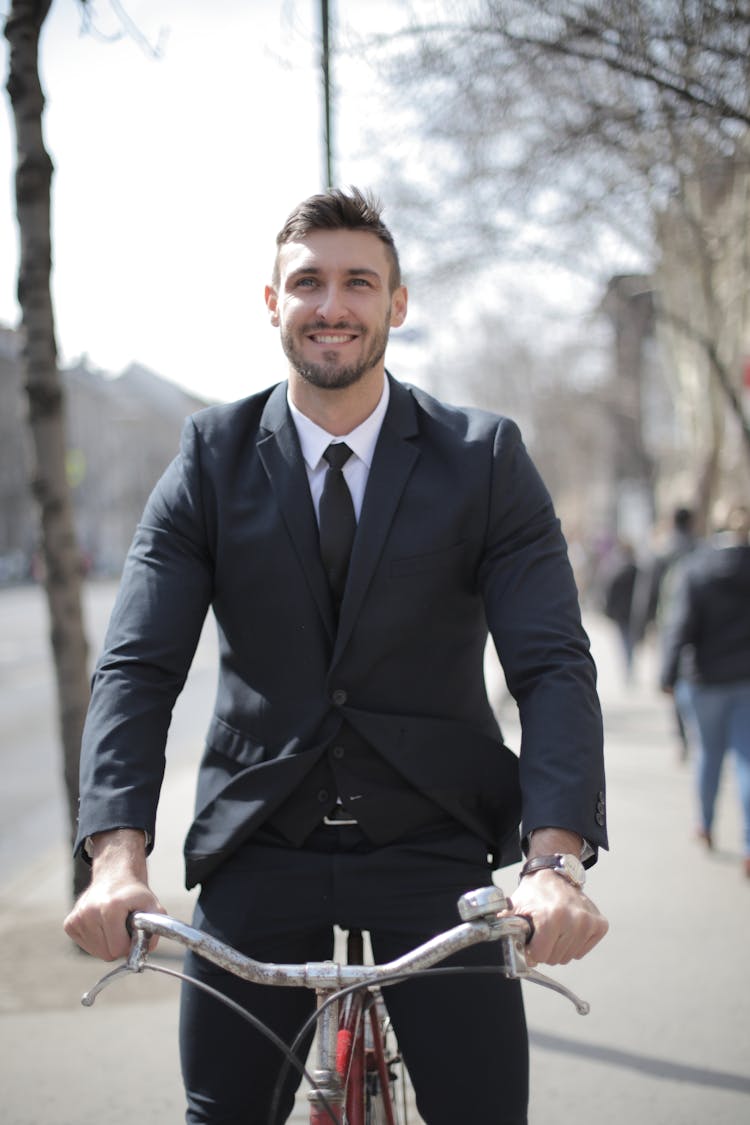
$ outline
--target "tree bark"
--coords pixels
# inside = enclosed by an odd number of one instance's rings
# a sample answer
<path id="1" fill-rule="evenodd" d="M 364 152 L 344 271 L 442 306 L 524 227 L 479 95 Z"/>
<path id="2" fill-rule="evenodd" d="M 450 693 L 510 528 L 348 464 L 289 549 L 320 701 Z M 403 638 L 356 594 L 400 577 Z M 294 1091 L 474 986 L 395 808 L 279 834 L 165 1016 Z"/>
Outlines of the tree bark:
<path id="1" fill-rule="evenodd" d="M 42 119 L 45 101 L 39 76 L 38 53 L 40 34 L 52 0 L 13 0 L 4 33 L 10 45 L 10 62 L 7 86 L 13 113 L 17 140 L 16 205 L 20 239 L 18 294 L 22 315 L 22 364 L 28 403 L 28 417 L 33 455 L 32 489 L 39 511 L 41 549 L 50 622 L 50 637 L 55 671 L 64 778 L 72 841 L 78 812 L 78 769 L 82 728 L 89 697 L 87 660 L 88 650 L 83 624 L 81 593 L 82 578 L 81 557 L 76 541 L 71 494 L 66 475 L 66 433 L 64 392 L 57 364 L 57 350 L 50 284 L 51 263 L 50 192 L 53 167 L 43 139 Z M 72 881 L 74 895 L 84 888 L 89 875 L 85 866 L 79 859 L 74 863 Z"/>

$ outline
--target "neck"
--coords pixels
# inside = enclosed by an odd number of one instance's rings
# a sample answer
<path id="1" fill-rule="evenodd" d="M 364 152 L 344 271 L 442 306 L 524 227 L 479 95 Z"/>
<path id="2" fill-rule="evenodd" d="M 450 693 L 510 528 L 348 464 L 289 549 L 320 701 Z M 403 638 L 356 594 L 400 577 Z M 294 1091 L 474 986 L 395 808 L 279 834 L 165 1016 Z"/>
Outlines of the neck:
<path id="1" fill-rule="evenodd" d="M 334 436 L 343 436 L 354 430 L 374 411 L 382 395 L 385 377 L 384 368 L 379 368 L 367 373 L 355 383 L 348 387 L 337 389 L 326 389 L 313 386 L 299 376 L 296 371 L 289 371 L 289 387 L 291 400 L 300 411 L 328 433 Z"/>

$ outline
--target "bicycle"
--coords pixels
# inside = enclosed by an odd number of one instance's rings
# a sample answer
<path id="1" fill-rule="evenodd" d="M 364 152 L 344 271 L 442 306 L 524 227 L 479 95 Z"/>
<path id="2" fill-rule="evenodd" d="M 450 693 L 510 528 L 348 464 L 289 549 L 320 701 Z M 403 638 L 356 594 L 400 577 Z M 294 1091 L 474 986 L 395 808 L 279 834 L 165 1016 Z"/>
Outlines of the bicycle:
<path id="1" fill-rule="evenodd" d="M 462 922 L 385 965 L 363 965 L 362 935 L 350 933 L 347 964 L 330 961 L 288 965 L 257 962 L 215 938 L 166 915 L 137 912 L 129 917 L 133 945 L 126 961 L 103 976 L 81 999 L 83 1006 L 91 1006 L 102 989 L 124 973 L 150 970 L 183 979 L 214 995 L 274 1041 L 290 1065 L 298 1069 L 309 1084 L 310 1125 L 406 1125 L 405 1101 L 399 1115 L 394 1089 L 400 1058 L 391 1036 L 380 989 L 418 975 L 455 972 L 501 972 L 509 978 L 525 980 L 550 988 L 571 1000 L 579 1014 L 588 1014 L 589 1005 L 564 986 L 527 965 L 524 948 L 532 933 L 531 922 L 523 916 L 501 913 L 512 907 L 500 888 L 491 885 L 465 894 L 457 902 Z M 244 1008 L 209 986 L 175 970 L 148 961 L 148 945 L 152 935 L 172 939 L 239 978 L 259 984 L 313 988 L 317 996 L 316 1011 L 289 1047 Z M 500 941 L 503 964 L 487 969 L 439 966 L 450 955 L 482 941 Z M 310 1074 L 295 1052 L 315 1021 L 318 1027 L 316 1069 Z M 286 1072 L 283 1067 L 277 1083 L 277 1098 Z"/>

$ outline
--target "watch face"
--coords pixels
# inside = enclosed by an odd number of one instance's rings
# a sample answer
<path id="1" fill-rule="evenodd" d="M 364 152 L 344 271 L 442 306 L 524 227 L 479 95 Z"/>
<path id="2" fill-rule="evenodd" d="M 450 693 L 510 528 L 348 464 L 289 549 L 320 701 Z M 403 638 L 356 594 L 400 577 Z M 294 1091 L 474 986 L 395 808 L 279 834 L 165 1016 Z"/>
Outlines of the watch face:
<path id="1" fill-rule="evenodd" d="M 560 868 L 569 879 L 579 887 L 583 886 L 585 882 L 585 870 L 581 862 L 573 855 L 566 854 L 560 856 Z"/>

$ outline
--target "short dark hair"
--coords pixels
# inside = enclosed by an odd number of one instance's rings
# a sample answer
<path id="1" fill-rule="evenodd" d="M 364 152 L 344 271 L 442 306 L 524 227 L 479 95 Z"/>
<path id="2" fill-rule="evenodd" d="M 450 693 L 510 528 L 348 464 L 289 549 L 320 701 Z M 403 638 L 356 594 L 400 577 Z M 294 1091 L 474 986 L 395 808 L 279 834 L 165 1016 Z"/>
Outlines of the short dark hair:
<path id="1" fill-rule="evenodd" d="M 276 239 L 277 251 L 273 274 L 273 284 L 279 286 L 279 251 L 284 244 L 301 239 L 312 232 L 320 230 L 348 230 L 369 232 L 377 236 L 385 246 L 391 263 L 390 286 L 392 293 L 401 283 L 400 263 L 393 236 L 381 219 L 382 203 L 372 194 L 350 186 L 348 192 L 333 188 L 310 197 L 298 204 L 287 218 Z"/>

